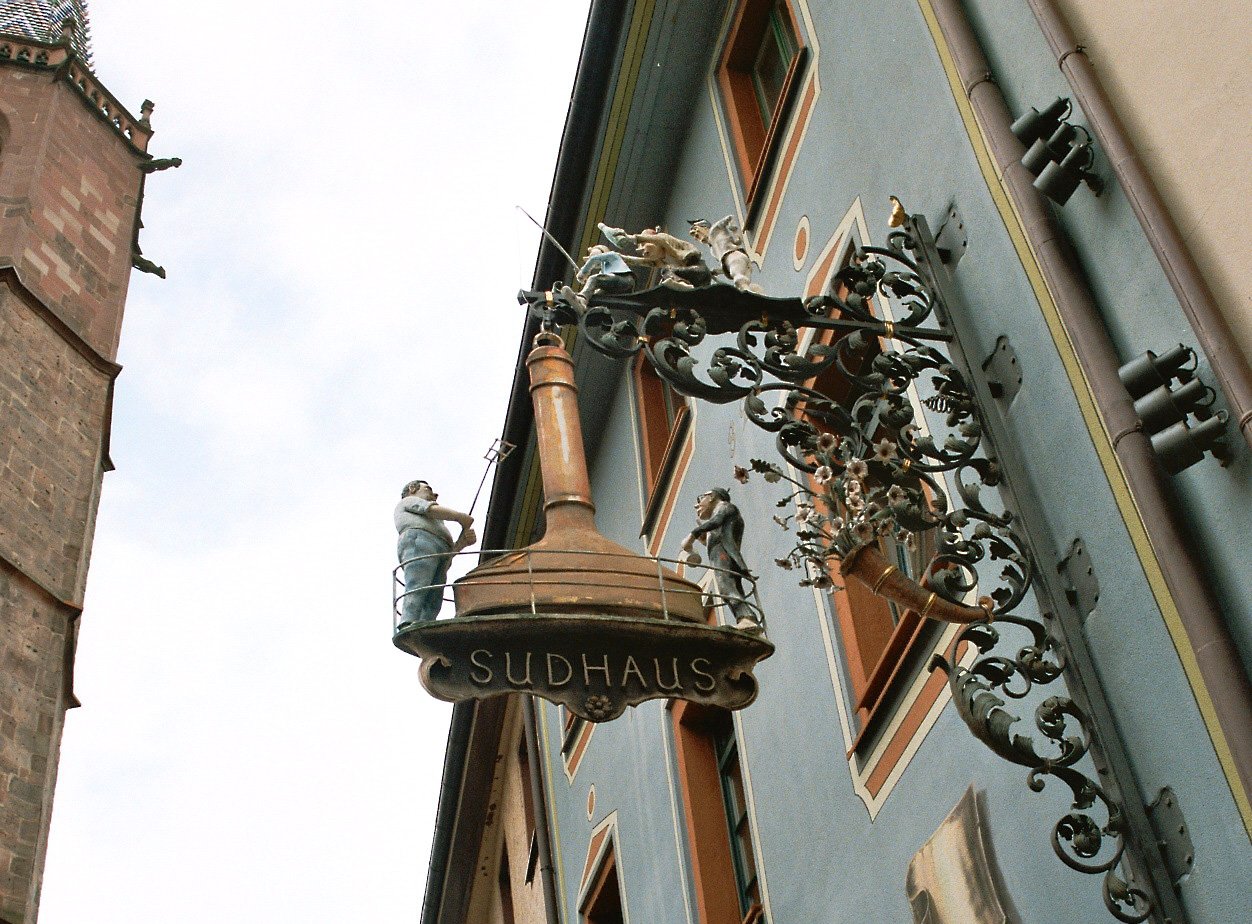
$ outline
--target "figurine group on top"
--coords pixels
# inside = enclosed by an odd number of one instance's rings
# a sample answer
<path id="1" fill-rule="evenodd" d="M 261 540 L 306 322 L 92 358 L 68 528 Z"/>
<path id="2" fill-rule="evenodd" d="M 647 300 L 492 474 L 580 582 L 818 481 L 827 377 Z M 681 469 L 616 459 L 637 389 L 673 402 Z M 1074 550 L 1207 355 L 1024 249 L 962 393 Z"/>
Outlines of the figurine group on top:
<path id="1" fill-rule="evenodd" d="M 752 266 L 745 238 L 735 216 L 729 215 L 711 224 L 705 219 L 690 221 L 689 235 L 694 241 L 707 246 L 718 264 L 717 268 L 710 268 L 697 244 L 677 237 L 657 227 L 634 234 L 600 223 L 598 227 L 609 245 L 597 244 L 590 247 L 576 277 L 581 289 L 575 292 L 571 286 L 561 286 L 561 294 L 568 303 L 581 311 L 586 310 L 592 297 L 597 293 L 624 294 L 635 290 L 636 282 L 633 267 L 642 267 L 660 271 L 659 284 L 676 289 L 702 288 L 713 285 L 715 275 L 723 275 L 738 289 L 760 294 L 762 289 L 751 281 Z"/>

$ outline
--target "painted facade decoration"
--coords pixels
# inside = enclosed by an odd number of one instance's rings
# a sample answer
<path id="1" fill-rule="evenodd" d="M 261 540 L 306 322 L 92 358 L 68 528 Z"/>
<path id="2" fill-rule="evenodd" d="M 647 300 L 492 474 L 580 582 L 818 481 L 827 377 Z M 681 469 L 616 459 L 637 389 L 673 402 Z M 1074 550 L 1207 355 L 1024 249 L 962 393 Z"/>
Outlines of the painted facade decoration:
<path id="1" fill-rule="evenodd" d="M 1252 889 L 1248 669 L 1252 656 L 1252 477 L 1237 395 L 1197 331 L 1105 151 L 1111 136 L 1055 59 L 1044 1 L 918 0 L 890 11 L 789 0 L 593 5 L 568 137 L 545 225 L 562 249 L 623 257 L 634 283 L 606 260 L 577 277 L 555 245 L 542 245 L 523 337 L 558 329 L 577 341 L 578 418 L 587 441 L 585 495 L 597 534 L 632 553 L 662 560 L 700 609 L 675 625 L 770 645 L 751 705 L 736 710 L 681 695 L 641 699 L 614 719 L 527 696 L 473 698 L 454 707 L 443 800 L 423 912 L 425 924 L 496 920 L 559 922 L 982 921 L 1112 920 L 1222 923 L 1243 918 Z M 1193 352 L 1207 407 L 1227 415 L 1224 460 L 1207 453 L 1173 475 L 1143 429 L 1118 369 L 1149 351 L 1164 356 L 1178 344 Z M 621 686 L 677 676 L 656 652 L 602 662 L 546 637 L 527 650 L 480 646 L 463 657 L 491 693 L 621 675 Z M 544 414 L 515 404 L 505 438 L 527 447 L 499 470 L 483 543 L 518 550 L 564 515 L 539 503 Z M 1060 97 L 1102 195 L 1036 187 L 1012 122 Z M 661 278 L 689 264 L 658 238 L 650 259 L 623 228 L 683 229 L 721 273 L 704 283 Z M 520 841 L 495 838 L 482 793 L 531 792 Z M 698 571 L 716 552 L 699 537 L 723 503 L 744 523 L 718 551 L 730 580 Z M 739 630 L 741 602 L 769 613 L 767 638 Z M 713 243 L 718 203 L 731 203 L 725 238 Z M 530 902 L 503 913 L 503 882 Z M 525 750 L 528 767 L 501 758 Z"/>

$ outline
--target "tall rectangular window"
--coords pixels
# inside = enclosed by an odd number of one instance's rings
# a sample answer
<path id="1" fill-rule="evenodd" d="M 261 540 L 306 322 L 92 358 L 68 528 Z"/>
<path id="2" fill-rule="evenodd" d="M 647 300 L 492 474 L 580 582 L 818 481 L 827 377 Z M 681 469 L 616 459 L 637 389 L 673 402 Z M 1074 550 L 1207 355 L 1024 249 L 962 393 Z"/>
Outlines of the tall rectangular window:
<path id="1" fill-rule="evenodd" d="M 769 170 L 770 159 L 795 86 L 806 59 L 806 49 L 795 14 L 788 0 L 743 0 L 728 34 L 719 62 L 717 77 L 747 207 L 749 212 Z"/>
<path id="2" fill-rule="evenodd" d="M 671 704 L 672 717 L 699 924 L 763 924 L 764 920 L 752 829 L 734 724 L 730 711 L 679 700 Z"/>
<path id="3" fill-rule="evenodd" d="M 538 849 L 536 813 L 532 788 L 532 775 L 527 738 L 524 729 L 520 737 L 517 758 L 522 791 L 524 814 L 528 843 L 528 854 L 525 881 L 528 885 L 533 881 L 538 861 Z"/>
<path id="4" fill-rule="evenodd" d="M 720 711 L 711 727 L 731 848 L 740 912 L 744 917 L 760 909 L 761 899 L 754 855 L 754 847 L 741 765 L 733 722 L 728 711 Z M 764 920 L 759 915 L 752 920 Z"/>
<path id="5" fill-rule="evenodd" d="M 673 506 L 676 490 L 692 452 L 692 411 L 689 402 L 660 377 L 641 352 L 636 358 L 632 371 L 643 487 L 643 532 L 649 543 L 658 542 Z M 651 554 L 659 554 L 659 549 L 650 546 Z"/>
<path id="6" fill-rule="evenodd" d="M 661 483 L 675 446 L 682 432 L 688 411 L 686 400 L 656 373 L 641 352 L 635 362 L 635 384 L 646 489 L 649 496 L 655 493 Z"/>
<path id="7" fill-rule="evenodd" d="M 788 71 L 799 52 L 798 40 L 785 1 L 777 0 L 768 14 L 765 31 L 751 71 L 752 82 L 756 95 L 763 125 L 768 130 L 773 122 L 781 101 Z"/>
<path id="8" fill-rule="evenodd" d="M 888 702 L 891 684 L 904 679 L 903 665 L 916 653 L 923 640 L 931 637 L 932 626 L 911 610 L 903 610 L 857 581 L 848 581 L 830 593 L 862 734 L 883 714 L 878 710 Z M 933 551 L 933 538 L 928 534 L 913 539 L 912 547 L 888 536 L 877 540 L 880 552 L 904 574 L 920 582 Z M 805 385 L 845 409 L 850 409 L 863 392 L 835 366 L 831 366 Z M 858 357 L 844 356 L 850 372 L 858 376 L 866 374 L 884 346 L 872 337 Z M 815 409 L 807 418 L 820 431 L 834 431 Z M 899 439 L 896 432 L 880 428 L 873 438 Z M 844 300 L 849 291 L 843 282 L 836 283 L 834 294 Z M 820 343 L 830 344 L 836 335 L 829 331 L 820 335 Z"/>
<path id="9" fill-rule="evenodd" d="M 624 916 L 619 878 L 617 872 L 614 848 L 611 845 L 605 856 L 584 904 L 580 924 L 624 924 Z"/>

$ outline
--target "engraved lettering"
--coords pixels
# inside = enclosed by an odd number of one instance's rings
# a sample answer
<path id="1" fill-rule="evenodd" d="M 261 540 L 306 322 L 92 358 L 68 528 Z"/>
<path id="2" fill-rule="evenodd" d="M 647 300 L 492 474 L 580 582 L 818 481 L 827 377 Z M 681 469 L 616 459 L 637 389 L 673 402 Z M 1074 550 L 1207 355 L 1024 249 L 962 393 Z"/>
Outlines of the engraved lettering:
<path id="1" fill-rule="evenodd" d="M 573 671 L 571 663 L 561 655 L 552 653 L 548 653 L 546 657 L 548 684 L 552 687 L 561 687 L 570 682 L 572 678 Z M 554 661 L 559 661 L 566 669 L 565 677 L 560 680 L 556 680 L 553 669 Z"/>
<path id="2" fill-rule="evenodd" d="M 584 672 L 584 676 L 585 684 L 590 686 L 590 671 L 603 671 L 605 687 L 611 685 L 609 661 L 607 654 L 603 656 L 603 666 L 588 664 L 587 656 L 585 653 L 581 655 Z"/>
<path id="3" fill-rule="evenodd" d="M 658 658 L 654 658 L 654 663 L 658 689 L 669 691 L 680 689 L 681 685 L 678 675 L 679 671 L 677 657 L 672 658 L 672 668 L 673 684 L 665 684 L 662 678 L 661 673 L 660 662 Z"/>
<path id="4" fill-rule="evenodd" d="M 712 692 L 716 687 L 716 681 L 714 677 L 697 666 L 700 662 L 711 667 L 711 662 L 705 658 L 694 658 L 690 663 L 691 670 L 700 677 L 707 678 L 707 685 L 703 684 L 698 681 L 694 684 L 696 690 L 703 692 Z"/>
<path id="5" fill-rule="evenodd" d="M 646 680 L 634 658 L 628 655 L 622 678 L 622 688 L 626 687 L 628 679 L 632 673 L 637 677 L 639 685 L 646 691 L 648 687 Z"/>
<path id="6" fill-rule="evenodd" d="M 509 683 L 515 686 L 531 685 L 531 661 L 532 653 L 528 651 L 525 654 L 525 677 L 519 680 L 513 677 L 511 658 L 511 652 L 506 652 L 506 676 Z"/>
<path id="7" fill-rule="evenodd" d="M 485 685 L 490 683 L 493 677 L 493 673 L 489 665 L 478 659 L 479 654 L 484 655 L 490 660 L 493 656 L 489 650 L 483 649 L 476 649 L 470 653 L 470 661 L 474 666 L 482 669 L 485 673 L 485 677 L 479 677 L 472 670 L 470 673 L 470 679 L 475 683 L 481 685 Z"/>

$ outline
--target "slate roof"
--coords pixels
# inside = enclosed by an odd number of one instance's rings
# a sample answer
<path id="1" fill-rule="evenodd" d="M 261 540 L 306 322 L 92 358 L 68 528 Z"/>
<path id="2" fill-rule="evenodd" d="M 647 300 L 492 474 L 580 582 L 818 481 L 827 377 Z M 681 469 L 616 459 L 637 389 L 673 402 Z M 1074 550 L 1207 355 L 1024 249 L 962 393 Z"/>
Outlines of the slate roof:
<path id="1" fill-rule="evenodd" d="M 60 38 L 61 23 L 70 16 L 75 19 L 78 27 L 72 40 L 72 46 L 88 67 L 93 67 L 87 0 L 0 0 L 0 33 L 19 35 L 40 41 L 55 42 Z"/>

